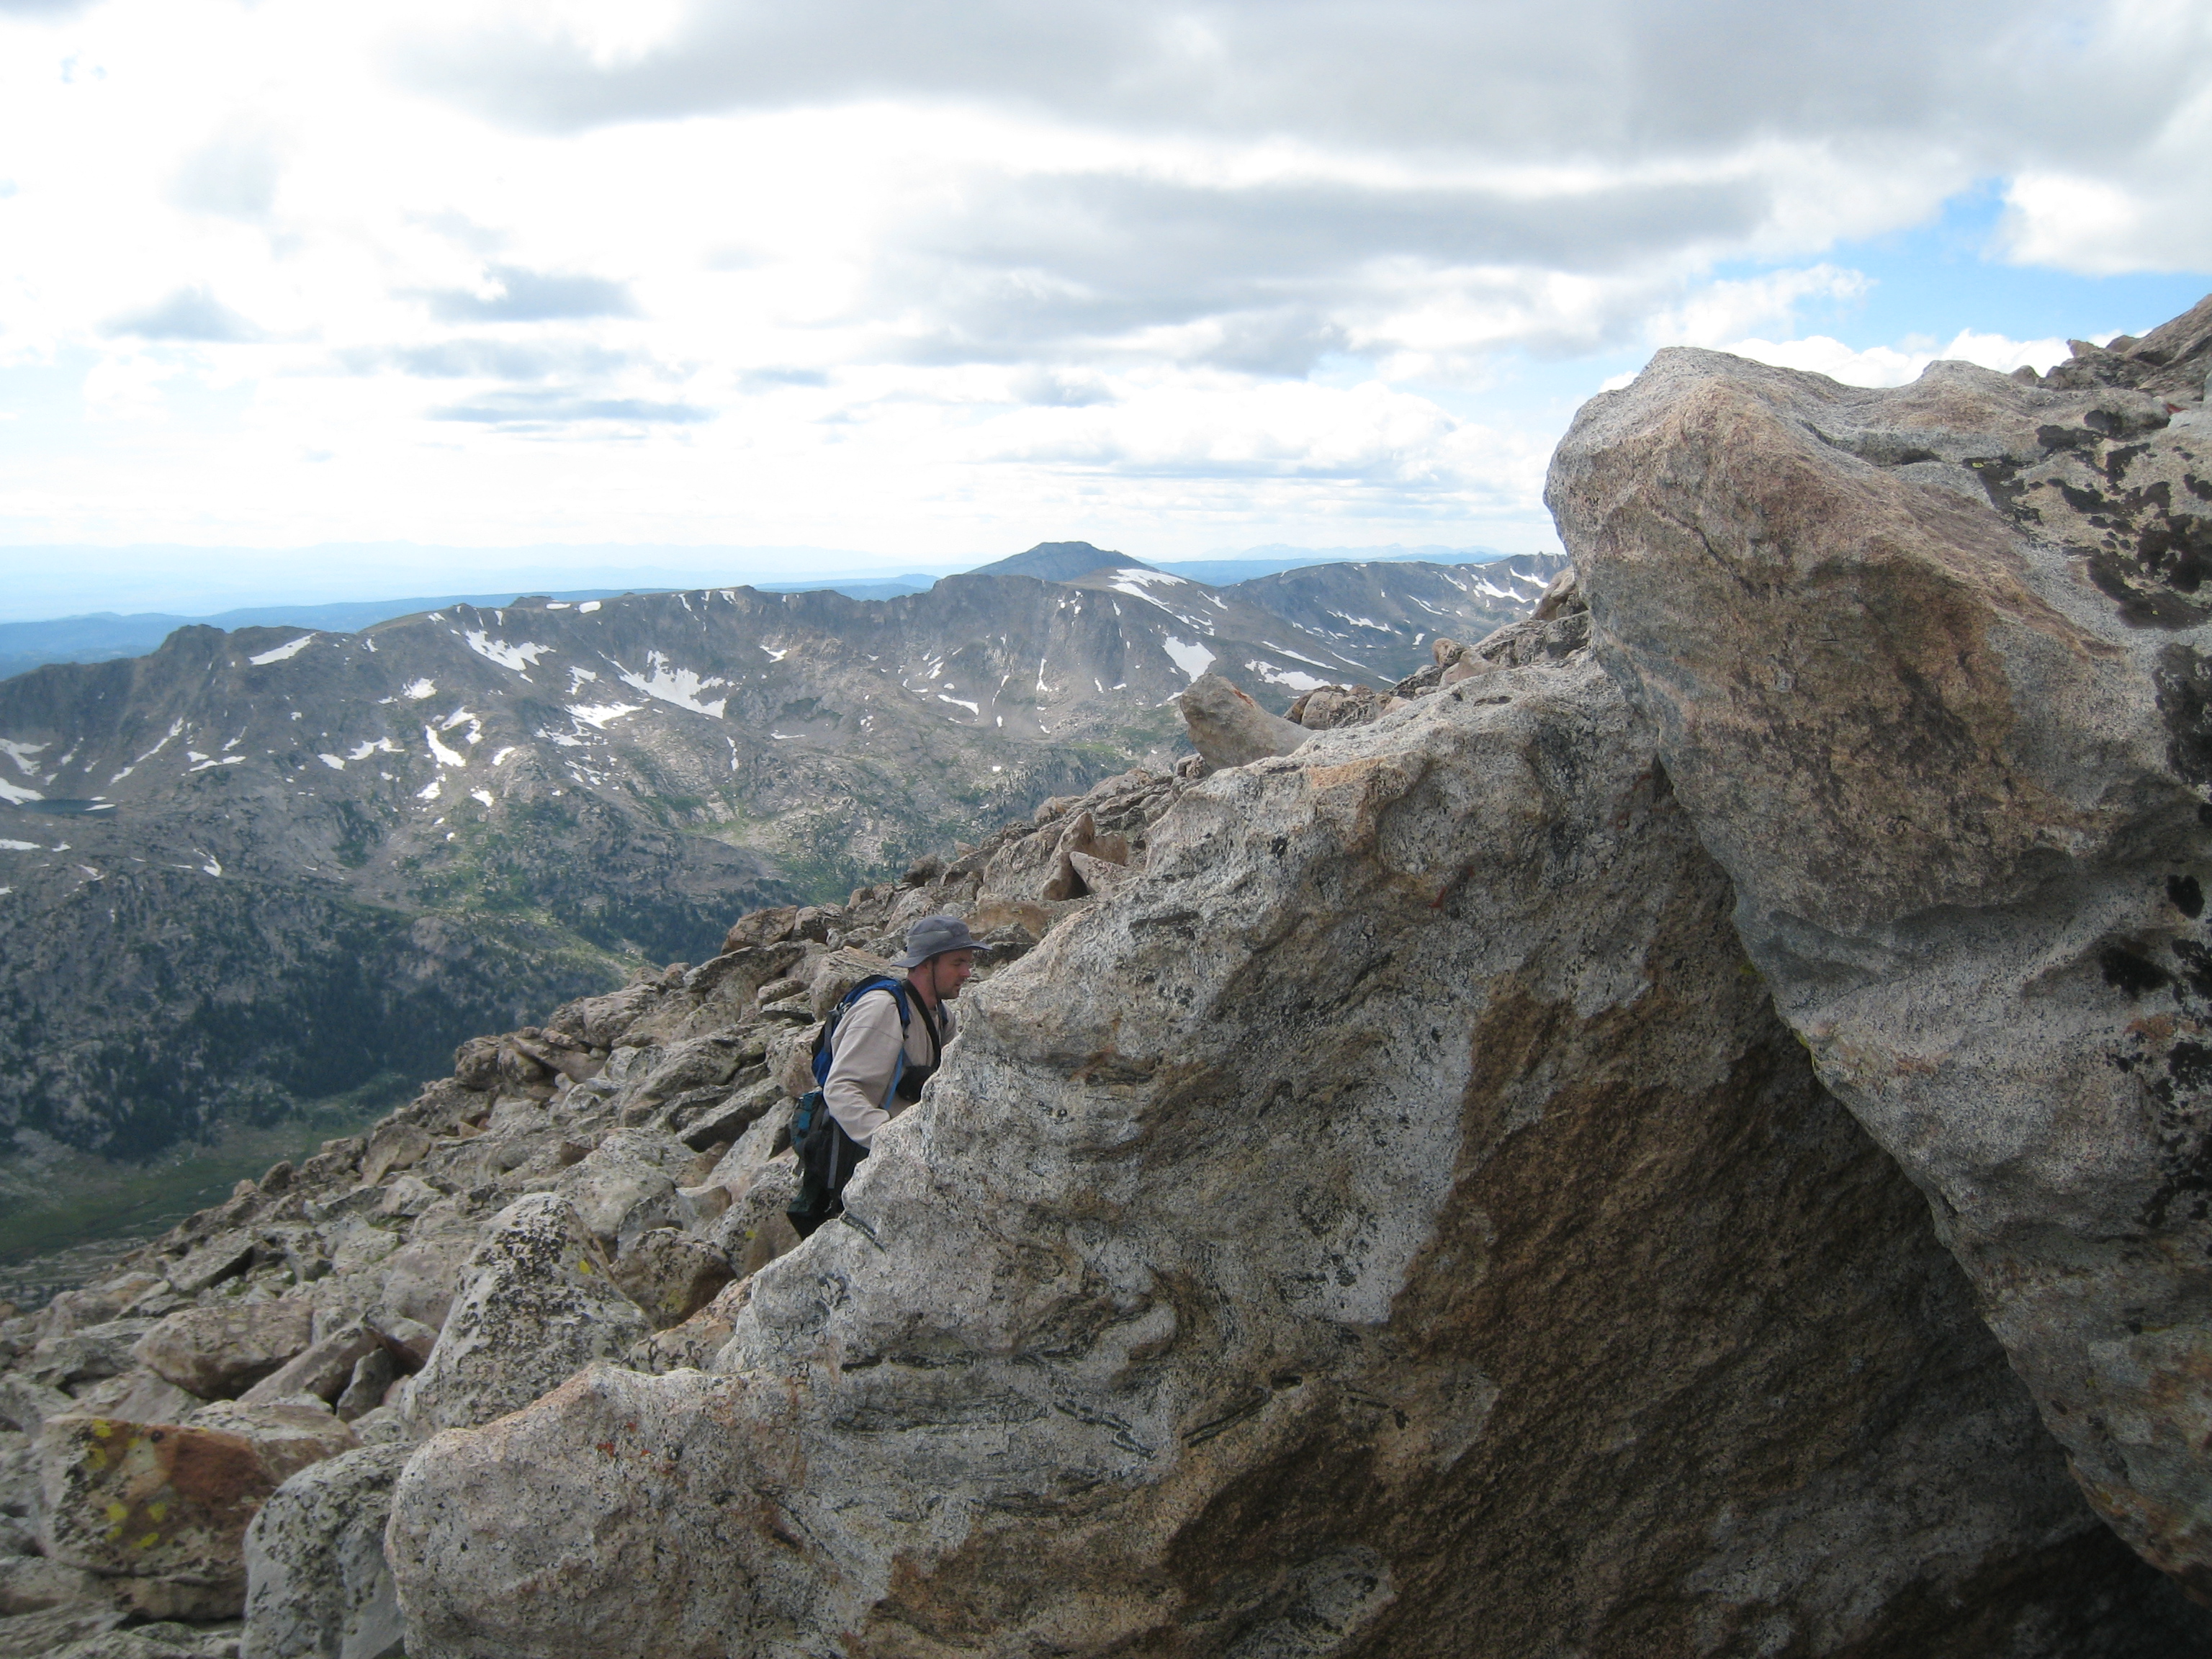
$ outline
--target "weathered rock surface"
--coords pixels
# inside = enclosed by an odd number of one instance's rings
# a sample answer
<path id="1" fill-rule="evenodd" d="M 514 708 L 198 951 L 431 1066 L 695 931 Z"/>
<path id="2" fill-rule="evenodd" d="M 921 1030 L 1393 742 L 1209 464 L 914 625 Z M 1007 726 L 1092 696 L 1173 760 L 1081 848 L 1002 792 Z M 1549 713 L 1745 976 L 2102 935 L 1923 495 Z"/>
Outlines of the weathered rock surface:
<path id="1" fill-rule="evenodd" d="M 305 1350 L 312 1341 L 313 1305 L 304 1300 L 290 1299 L 190 1308 L 172 1315 L 139 1339 L 132 1352 L 148 1368 L 186 1393 L 209 1399 L 234 1397 Z"/>
<path id="2" fill-rule="evenodd" d="M 1699 837 L 1737 884 L 1737 928 L 1823 1078 L 1916 1182 L 2093 1504 L 2144 1556 L 2212 1599 L 2212 930 L 2203 912 L 2212 865 L 2212 454 L 2202 385 L 2212 356 L 2212 300 L 2142 340 L 2080 353 L 2039 383 L 1940 362 L 1907 388 L 1872 392 L 1705 352 L 1665 351 L 1632 386 L 1587 404 L 1555 458 L 1549 494 L 1592 609 L 1597 648 L 1656 732 L 1662 757 Z"/>
<path id="3" fill-rule="evenodd" d="M 620 1128 L 612 1132 L 585 1158 L 561 1176 L 556 1190 L 573 1206 L 577 1220 L 608 1252 L 624 1247 L 647 1231 L 667 1225 L 683 1213 L 676 1177 L 690 1167 L 696 1154 L 675 1138 L 645 1128 Z"/>
<path id="4" fill-rule="evenodd" d="M 833 904 L 743 917 L 723 951 L 461 1046 L 454 1072 L 375 1129 L 246 1184 L 96 1286 L 0 1325 L 0 1412 L 61 1423 L 149 1400 L 210 1435 L 254 1405 L 204 1407 L 131 1357 L 147 1321 L 305 1309 L 301 1346 L 246 1393 L 286 1393 L 330 1452 L 270 1498 L 268 1632 L 309 1653 L 380 1638 L 331 1608 L 374 1605 L 376 1516 L 389 1468 L 412 1457 L 394 1530 L 422 1655 L 1135 1653 L 1261 1655 L 1878 1654 L 2158 1656 L 2204 1646 L 2207 1629 L 2083 1507 L 1910 1187 L 1813 1078 L 1727 923 L 1731 896 L 1634 712 L 1591 664 L 1583 587 L 1563 577 L 1526 624 L 1439 643 L 1394 701 L 1352 687 L 1303 700 L 1298 751 L 1191 782 L 1139 769 Z M 849 1222 L 800 1247 L 782 1214 L 796 1182 L 787 1125 L 819 1013 L 928 913 L 957 914 L 994 944 L 945 1072 L 855 1184 Z M 0 1620 L 0 1649 L 84 1630 L 119 1654 L 222 1653 L 235 1629 L 108 1623 L 235 1613 L 238 1572 L 98 1578 L 98 1595 Z M 0 1551 L 37 1509 L 26 1435 L 0 1429 Z M 2150 431 L 2147 380 L 2091 393 L 2121 451 Z"/>
<path id="5" fill-rule="evenodd" d="M 112 1629 L 125 1617 L 122 1610 L 109 1602 L 59 1607 L 0 1620 L 0 1659 L 47 1659 L 57 1654 L 80 1651 L 80 1641 Z"/>
<path id="6" fill-rule="evenodd" d="M 568 1201 L 550 1192 L 520 1198 L 494 1218 L 488 1237 L 469 1263 L 464 1285 L 424 1367 L 408 1387 L 404 1410 L 422 1431 L 483 1423 L 528 1403 L 595 1358 L 617 1357 L 649 1328 L 644 1316 L 610 1282 L 607 1259 Z"/>
<path id="7" fill-rule="evenodd" d="M 398 1648 L 404 1635 L 382 1545 L 392 1485 L 414 1449 L 410 1444 L 368 1446 L 318 1464 L 289 1479 L 261 1509 L 246 1534 L 244 1552 L 248 1582 L 243 1659 L 378 1659 Z"/>
<path id="8" fill-rule="evenodd" d="M 247 1407 L 231 1405 L 210 1408 L 194 1425 L 146 1425 L 68 1415 L 50 1419 L 40 1435 L 40 1543 L 49 1559 L 117 1579 L 166 1581 L 216 1590 L 233 1613 L 246 1585 L 241 1549 L 245 1530 L 261 1503 L 291 1474 L 356 1444 L 352 1432 L 329 1413 L 283 1406 Z"/>
<path id="9" fill-rule="evenodd" d="M 237 1640 L 211 1634 L 204 1627 L 167 1621 L 106 1632 L 49 1651 L 46 1659 L 237 1659 Z"/>
<path id="10" fill-rule="evenodd" d="M 384 1349 L 382 1339 L 362 1324 L 355 1323 L 331 1333 L 239 1396 L 242 1404 L 275 1403 L 300 1395 L 311 1395 L 333 1404 L 349 1382 L 358 1363 L 372 1352 Z"/>
<path id="11" fill-rule="evenodd" d="M 400 1478 L 388 1540 L 416 1656 L 968 1654 L 2167 1654 L 2205 1629 L 2085 1508 L 1911 1187 L 1814 1079 L 1729 926 L 1733 902 L 1622 699 L 1585 653 L 1434 693 L 1374 724 L 1312 736 L 1298 754 L 1219 773 L 1151 824 L 1143 876 L 1089 908 L 979 992 L 925 1102 L 885 1133 L 848 1194 L 848 1217 L 743 1284 L 715 1375 L 595 1368 L 499 1423 L 432 1439 Z"/>
<path id="12" fill-rule="evenodd" d="M 0 1615 L 14 1616 L 100 1598 L 100 1580 L 83 1570 L 36 1556 L 14 1556 L 0 1559 Z"/>
<path id="13" fill-rule="evenodd" d="M 610 1268 L 610 1279 L 659 1328 L 678 1324 L 707 1305 L 735 1275 L 725 1252 L 708 1242 L 673 1227 L 646 1231 Z"/>
<path id="14" fill-rule="evenodd" d="M 1192 742 L 1209 769 L 1241 766 L 1261 757 L 1291 753 L 1311 736 L 1304 726 L 1261 708 L 1250 696 L 1219 676 L 1210 672 L 1200 676 L 1177 697 Z"/>
<path id="15" fill-rule="evenodd" d="M 1400 700 L 1364 684 L 1327 684 L 1310 689 L 1295 699 L 1286 712 L 1286 719 L 1314 731 L 1369 723 L 1399 707 Z"/>

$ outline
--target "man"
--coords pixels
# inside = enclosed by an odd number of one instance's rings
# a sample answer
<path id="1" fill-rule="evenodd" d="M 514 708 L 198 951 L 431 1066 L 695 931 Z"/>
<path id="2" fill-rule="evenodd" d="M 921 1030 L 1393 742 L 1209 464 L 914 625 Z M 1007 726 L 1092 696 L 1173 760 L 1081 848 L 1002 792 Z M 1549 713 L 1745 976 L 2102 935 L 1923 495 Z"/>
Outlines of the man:
<path id="1" fill-rule="evenodd" d="M 892 964 L 907 971 L 902 997 L 888 978 L 861 985 L 830 1018 L 826 1069 L 817 1049 L 821 1104 L 799 1113 L 806 1126 L 796 1137 L 803 1174 L 799 1191 L 787 1213 L 802 1239 L 842 1211 L 842 1190 L 882 1126 L 917 1102 L 957 1028 L 951 1004 L 971 975 L 980 945 L 962 920 L 939 915 L 918 921 L 908 929 L 906 951 Z"/>
<path id="2" fill-rule="evenodd" d="M 972 975 L 979 945 L 963 920 L 939 915 L 918 921 L 908 929 L 906 951 L 892 964 L 905 969 L 910 1012 L 902 1042 L 900 1012 L 893 992 L 885 985 L 864 993 L 847 1006 L 835 1026 L 830 1066 L 822 1091 L 830 1115 L 851 1139 L 865 1150 L 879 1127 L 919 1100 L 923 1085 L 940 1064 L 943 1046 L 955 1035 L 957 1021 L 950 1005 Z"/>

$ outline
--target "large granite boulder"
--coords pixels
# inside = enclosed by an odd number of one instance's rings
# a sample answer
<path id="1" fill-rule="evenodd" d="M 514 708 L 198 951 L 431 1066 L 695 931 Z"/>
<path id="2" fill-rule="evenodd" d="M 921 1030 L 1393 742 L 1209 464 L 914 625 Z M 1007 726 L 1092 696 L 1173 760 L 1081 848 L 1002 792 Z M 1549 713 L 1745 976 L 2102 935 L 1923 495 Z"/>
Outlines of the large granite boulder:
<path id="1" fill-rule="evenodd" d="M 1554 459 L 1549 494 L 1594 616 L 1596 648 L 1656 732 L 1662 762 L 1700 840 L 1736 883 L 1741 937 L 1823 1079 L 1914 1181 L 2093 1505 L 2144 1556 L 2212 1599 L 2212 424 L 2200 399 L 2212 344 L 2212 300 L 2145 339 L 2082 352 L 2042 383 L 1941 362 L 1908 387 L 1875 392 L 1703 351 L 1663 351 L 1632 386 L 1586 404 Z"/>
<path id="2" fill-rule="evenodd" d="M 201 1398 L 233 1398 L 308 1347 L 313 1337 L 313 1305 L 306 1299 L 285 1298 L 271 1301 L 191 1307 L 169 1316 L 138 1340 L 132 1352 L 140 1363 L 178 1388 Z"/>
<path id="3" fill-rule="evenodd" d="M 848 1214 L 726 1297 L 732 1334 L 710 1374 L 594 1368 L 498 1423 L 432 1438 L 401 1476 L 386 1540 L 418 1659 L 832 1655 L 1443 1656 L 1956 1654 L 2164 1656 L 2206 1633 L 2175 1592 L 2114 1541 L 2081 1501 L 1911 1186 L 1818 1082 L 1729 926 L 1735 902 L 1624 700 L 1586 653 L 1440 690 L 1381 724 L 1306 734 L 1298 753 L 1216 774 L 1151 829 L 1146 867 L 963 1002 L 963 1030 L 923 1102 L 884 1133 L 847 1195 Z"/>
<path id="4" fill-rule="evenodd" d="M 1199 677 L 1177 699 L 1190 740 L 1209 769 L 1242 765 L 1263 757 L 1287 754 L 1299 747 L 1310 734 L 1304 726 L 1261 708 L 1250 696 L 1218 675 L 1209 672 Z"/>
<path id="5" fill-rule="evenodd" d="M 314 1465 L 288 1480 L 263 1506 L 246 1534 L 244 1550 L 247 1583 L 242 1659 L 377 1659 L 398 1649 L 403 1633 L 382 1542 L 392 1483 L 414 1449 L 410 1443 L 367 1446 Z"/>
<path id="6" fill-rule="evenodd" d="M 641 1128 L 624 1128 L 610 1133 L 589 1155 L 561 1176 L 556 1190 L 573 1207 L 583 1227 L 610 1252 L 625 1249 L 641 1234 L 690 1218 L 689 1212 L 678 1194 L 678 1180 L 696 1157 L 690 1148 L 670 1134 Z"/>
<path id="7" fill-rule="evenodd" d="M 486 1237 L 464 1270 L 463 1285 L 427 1361 L 407 1387 L 403 1410 L 420 1431 L 484 1423 L 532 1401 L 596 1358 L 617 1358 L 651 1329 L 644 1314 L 611 1284 L 607 1258 L 568 1200 L 555 1193 L 540 1193 L 518 1199 L 489 1223 Z"/>

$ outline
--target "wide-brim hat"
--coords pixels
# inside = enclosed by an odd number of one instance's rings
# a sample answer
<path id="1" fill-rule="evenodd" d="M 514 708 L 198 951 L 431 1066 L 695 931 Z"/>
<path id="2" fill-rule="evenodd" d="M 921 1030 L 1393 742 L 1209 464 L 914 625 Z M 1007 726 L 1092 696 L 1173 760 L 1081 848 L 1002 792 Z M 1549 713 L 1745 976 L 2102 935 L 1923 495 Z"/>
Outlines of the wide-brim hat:
<path id="1" fill-rule="evenodd" d="M 901 969 L 913 969 L 934 956 L 957 950 L 986 951 L 994 948 L 975 939 L 964 921 L 950 915 L 934 915 L 918 920 L 908 929 L 906 951 L 893 960 L 893 965 Z"/>

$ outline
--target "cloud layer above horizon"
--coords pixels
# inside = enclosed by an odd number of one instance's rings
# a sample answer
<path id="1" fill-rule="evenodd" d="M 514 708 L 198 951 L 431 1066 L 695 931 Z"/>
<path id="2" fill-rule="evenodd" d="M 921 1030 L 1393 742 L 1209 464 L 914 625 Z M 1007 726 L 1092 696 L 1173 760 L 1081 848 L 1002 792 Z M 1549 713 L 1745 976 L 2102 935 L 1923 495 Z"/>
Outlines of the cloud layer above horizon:
<path id="1" fill-rule="evenodd" d="M 1931 223 L 1967 191 L 1994 197 L 1994 220 L 1957 275 L 2019 266 L 2093 277 L 2212 267 L 2212 12 L 2177 0 L 1779 8 L 1754 0 L 1502 3 L 919 3 L 406 0 L 349 9 L 295 0 L 0 0 L 0 542 L 814 542 L 915 557 L 1085 534 L 1175 555 L 1255 540 L 1547 542 L 1537 494 L 1546 454 L 1576 401 L 1666 343 L 1717 345 L 1872 383 L 1907 378 L 1940 350 L 2007 368 L 2063 353 L 1968 314 L 1924 340 L 1804 332 L 1806 317 L 1850 316 L 1874 280 L 1837 252 Z"/>

